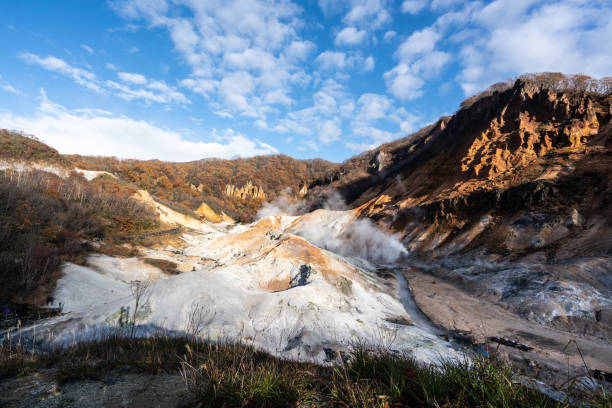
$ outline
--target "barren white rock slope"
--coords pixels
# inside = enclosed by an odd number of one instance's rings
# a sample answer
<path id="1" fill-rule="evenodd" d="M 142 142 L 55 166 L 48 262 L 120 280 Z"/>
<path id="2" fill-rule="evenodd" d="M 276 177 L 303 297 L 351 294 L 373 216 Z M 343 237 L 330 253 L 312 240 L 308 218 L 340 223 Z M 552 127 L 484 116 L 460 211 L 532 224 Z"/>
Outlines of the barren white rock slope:
<path id="1" fill-rule="evenodd" d="M 248 226 L 220 226 L 211 231 L 193 232 L 183 235 L 189 246 L 181 253 L 147 250 L 147 256 L 168 259 L 175 256 L 194 261 L 195 270 L 178 275 L 168 276 L 138 260 L 92 256 L 87 267 L 68 264 L 64 266 L 64 276 L 58 283 L 55 299 L 65 305 L 66 315 L 37 326 L 38 334 L 53 338 L 53 342 L 67 342 L 117 326 L 125 317 L 121 310 L 134 309 L 134 299 L 130 291 L 131 280 L 151 281 L 150 291 L 136 319 L 141 335 L 159 329 L 179 332 L 191 330 L 190 318 L 195 310 L 203 329 L 199 335 L 212 340 L 242 341 L 283 357 L 325 363 L 336 359 L 337 353 L 359 342 L 411 353 L 420 361 L 431 362 L 446 358 L 457 358 L 460 354 L 451 346 L 423 328 L 414 325 L 403 306 L 393 274 L 386 278 L 379 276 L 371 260 L 381 260 L 379 250 L 398 244 L 393 238 L 378 230 L 377 240 L 389 239 L 388 243 L 368 241 L 373 231 L 366 227 L 369 237 L 358 237 L 353 225 L 357 218 L 350 212 L 320 210 L 302 217 L 270 216 Z M 319 232 L 316 237 L 338 253 L 323 249 L 300 235 L 311 236 L 314 225 Z M 352 237 L 350 246 L 341 244 L 347 233 Z"/>
<path id="2" fill-rule="evenodd" d="M 113 174 L 106 171 L 84 170 L 86 169 L 75 168 L 73 171 L 82 175 L 89 181 L 90 181 L 100 176 L 108 175 L 106 176 L 108 176 L 116 179 L 117 177 Z"/>

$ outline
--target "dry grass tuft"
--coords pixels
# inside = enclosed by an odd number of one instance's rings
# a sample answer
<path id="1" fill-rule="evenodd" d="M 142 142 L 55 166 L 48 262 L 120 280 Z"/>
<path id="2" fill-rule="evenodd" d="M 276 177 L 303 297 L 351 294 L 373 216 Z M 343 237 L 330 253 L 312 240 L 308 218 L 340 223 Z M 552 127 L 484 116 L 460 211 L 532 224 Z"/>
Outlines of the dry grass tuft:
<path id="1" fill-rule="evenodd" d="M 554 401 L 539 392 L 520 383 L 511 367 L 497 360 L 480 360 L 446 363 L 438 367 L 417 365 L 410 357 L 358 348 L 343 358 L 339 366 L 327 367 L 283 360 L 241 344 L 210 344 L 184 337 L 156 336 L 149 338 L 131 338 L 118 334 L 111 334 L 103 339 L 77 344 L 67 348 L 58 348 L 35 354 L 25 351 L 20 345 L 12 346 L 5 344 L 0 347 L 0 379 L 28 375 L 43 369 L 51 369 L 59 383 L 82 380 L 100 380 L 114 370 L 141 372 L 152 374 L 163 372 L 180 372 L 188 389 L 194 394 L 203 407 L 285 407 L 290 406 L 339 407 L 572 407 L 575 403 Z M 586 397 L 587 403 L 596 407 L 611 408 L 612 398 L 603 391 Z"/>

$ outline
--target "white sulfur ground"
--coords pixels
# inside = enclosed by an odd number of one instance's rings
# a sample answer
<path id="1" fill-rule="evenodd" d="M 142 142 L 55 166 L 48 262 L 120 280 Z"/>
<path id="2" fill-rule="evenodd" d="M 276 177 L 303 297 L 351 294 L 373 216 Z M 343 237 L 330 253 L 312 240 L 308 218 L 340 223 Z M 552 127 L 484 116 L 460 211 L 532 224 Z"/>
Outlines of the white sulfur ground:
<path id="1" fill-rule="evenodd" d="M 87 170 L 83 169 L 75 168 L 74 171 L 82 175 L 89 181 L 90 181 L 102 175 L 107 175 L 113 178 L 117 178 L 114 174 L 104 171 Z"/>
<path id="2" fill-rule="evenodd" d="M 36 170 L 43 171 L 54 174 L 62 178 L 67 178 L 70 172 L 65 168 L 60 167 L 51 165 L 44 163 L 31 163 L 23 161 L 0 160 L 0 170 L 11 170 L 18 173 L 23 172 L 27 172 L 32 170 Z"/>
<path id="3" fill-rule="evenodd" d="M 413 354 L 418 361 L 429 363 L 447 359 L 461 358 L 461 353 L 423 327 L 410 324 L 410 315 L 402 304 L 396 281 L 392 278 L 380 278 L 369 261 L 349 256 L 344 250 L 345 257 L 320 248 L 298 235 L 316 225 L 331 239 L 339 239 L 355 217 L 345 212 L 320 210 L 302 217 L 273 216 L 247 226 L 237 226 L 227 231 L 220 227 L 208 232 L 192 232 L 184 236 L 188 246 L 183 252 L 185 257 L 198 260 L 193 271 L 171 276 L 136 259 L 121 259 L 97 255 L 89 258 L 87 267 L 65 264 L 55 295 L 55 303 L 63 303 L 66 315 L 37 325 L 38 335 L 63 345 L 119 325 L 122 308 L 134 310 L 134 298 L 130 290 L 130 282 L 135 280 L 151 282 L 145 303 L 136 317 L 137 324 L 142 326 L 140 334 L 159 329 L 180 332 L 192 330 L 194 325 L 189 323 L 193 310 L 199 310 L 199 322 L 203 329 L 198 335 L 214 341 L 241 341 L 286 358 L 324 363 L 332 362 L 337 354 L 358 342 Z M 158 251 L 158 257 L 168 259 L 173 251 Z M 147 250 L 147 256 L 155 256 L 155 250 Z"/>

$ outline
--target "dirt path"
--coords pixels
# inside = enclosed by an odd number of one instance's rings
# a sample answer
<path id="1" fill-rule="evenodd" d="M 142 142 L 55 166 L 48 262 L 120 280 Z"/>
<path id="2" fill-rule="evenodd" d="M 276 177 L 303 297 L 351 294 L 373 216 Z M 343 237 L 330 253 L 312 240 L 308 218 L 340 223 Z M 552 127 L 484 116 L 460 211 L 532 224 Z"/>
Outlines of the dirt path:
<path id="1" fill-rule="evenodd" d="M 488 349 L 501 351 L 505 355 L 516 365 L 525 370 L 526 374 L 555 386 L 560 386 L 570 378 L 586 374 L 585 362 L 588 368 L 612 371 L 612 345 L 609 341 L 599 338 L 568 333 L 525 320 L 516 314 L 483 296 L 479 297 L 467 292 L 454 283 L 440 279 L 414 269 L 404 270 L 404 275 L 412 289 L 414 300 L 419 309 L 436 324 L 448 330 L 457 330 L 471 333 L 477 343 L 485 343 L 490 336 L 504 337 L 534 347 L 534 350 L 528 352 L 491 342 L 487 344 Z"/>
<path id="2" fill-rule="evenodd" d="M 71 382 L 61 385 L 56 381 L 54 370 L 47 370 L 35 374 L 0 382 L 0 406 L 8 408 L 26 407 L 39 408 L 72 407 L 88 408 L 101 407 L 109 408 L 128 407 L 155 407 L 164 408 L 196 406 L 193 395 L 187 390 L 179 374 L 171 373 L 147 374 L 123 373 L 118 371 L 106 373 L 103 378 L 95 380 L 84 380 Z"/>

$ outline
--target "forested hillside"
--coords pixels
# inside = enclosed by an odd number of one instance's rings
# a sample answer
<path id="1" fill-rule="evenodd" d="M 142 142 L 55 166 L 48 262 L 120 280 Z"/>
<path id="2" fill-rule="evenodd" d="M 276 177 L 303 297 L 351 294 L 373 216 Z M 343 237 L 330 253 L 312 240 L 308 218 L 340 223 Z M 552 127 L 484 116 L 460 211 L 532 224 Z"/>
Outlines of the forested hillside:
<path id="1" fill-rule="evenodd" d="M 132 160 L 120 160 L 116 158 L 71 155 L 66 157 L 75 167 L 91 170 L 107 171 L 126 181 L 145 189 L 161 199 L 178 203 L 194 211 L 204 202 L 218 213 L 222 212 L 239 221 L 251 220 L 261 205 L 262 201 L 274 199 L 280 192 L 289 188 L 294 195 L 317 179 L 323 178 L 338 165 L 320 159 L 308 160 L 297 160 L 285 155 L 274 155 L 232 160 L 209 159 L 183 163 L 162 162 L 157 160 L 146 161 Z M 228 195 L 227 190 L 228 185 L 238 189 L 245 187 L 250 182 L 254 187 L 263 189 L 264 196 L 245 193 L 242 198 Z"/>

